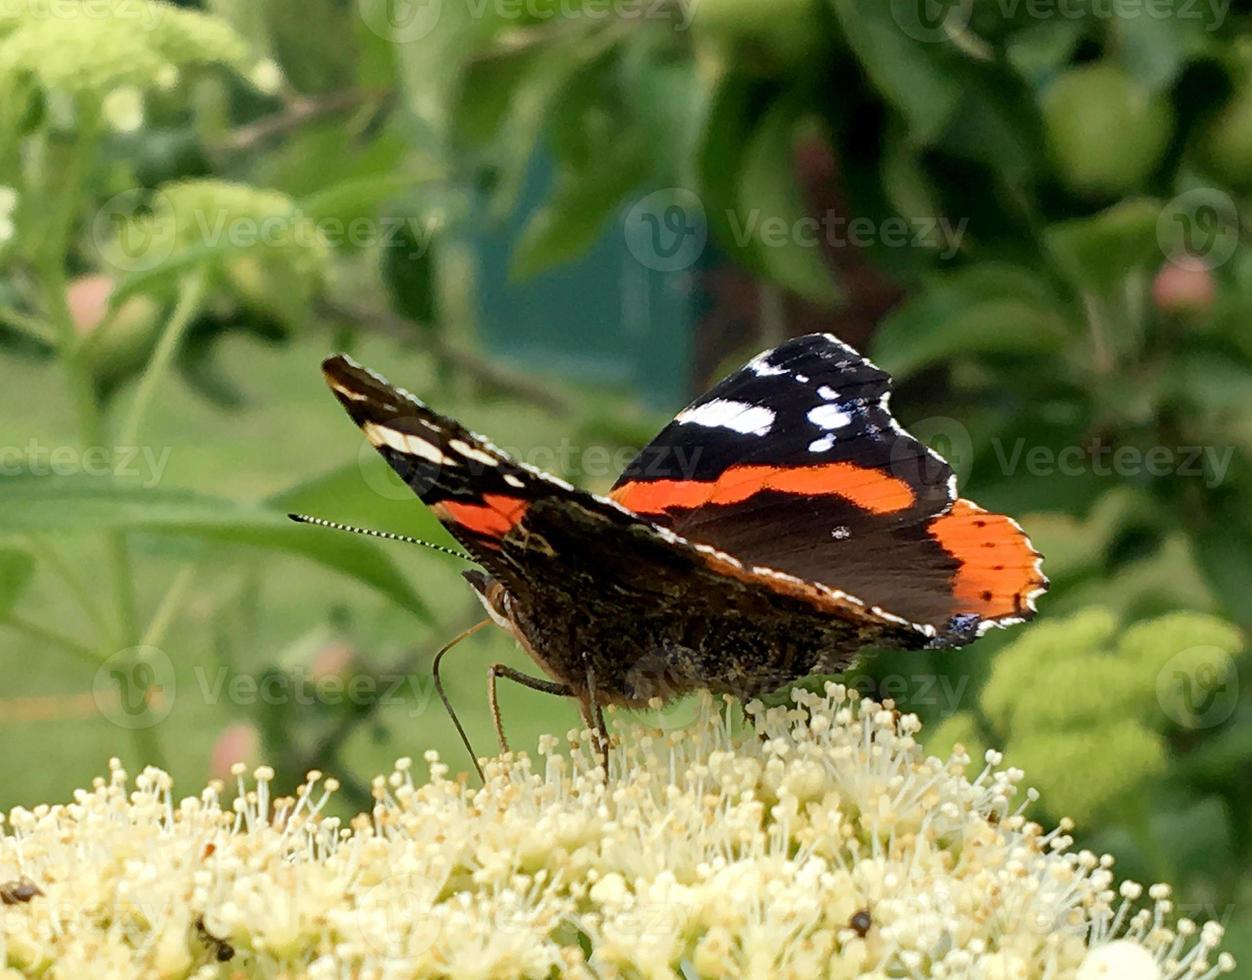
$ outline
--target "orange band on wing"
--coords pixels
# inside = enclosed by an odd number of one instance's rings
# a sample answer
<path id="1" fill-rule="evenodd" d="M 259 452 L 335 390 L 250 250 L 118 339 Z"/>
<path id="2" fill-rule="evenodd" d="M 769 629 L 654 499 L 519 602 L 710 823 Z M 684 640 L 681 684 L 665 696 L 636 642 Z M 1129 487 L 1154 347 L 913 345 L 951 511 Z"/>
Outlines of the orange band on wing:
<path id="1" fill-rule="evenodd" d="M 953 584 L 953 592 L 961 612 L 976 613 L 986 620 L 1023 614 L 1033 609 L 1032 598 L 1047 587 L 1047 580 L 1038 569 L 1039 556 L 1022 530 L 1008 517 L 987 512 L 967 500 L 958 499 L 949 512 L 932 520 L 928 529 L 940 546 L 960 562 Z"/>
<path id="2" fill-rule="evenodd" d="M 841 497 L 871 513 L 886 514 L 906 509 L 916 502 L 916 494 L 906 481 L 876 469 L 843 462 L 804 467 L 775 467 L 760 465 L 745 465 L 730 467 L 714 482 L 682 480 L 633 481 L 613 490 L 610 497 L 638 514 L 659 514 L 671 509 L 690 509 L 706 504 L 735 504 L 766 489 L 806 496 L 832 495 Z"/>
<path id="3" fill-rule="evenodd" d="M 522 519 L 529 504 L 526 500 L 495 494 L 487 494 L 482 499 L 484 503 L 462 503 L 450 500 L 444 500 L 432 505 L 432 510 L 440 517 L 468 530 L 491 537 L 503 538 Z"/>

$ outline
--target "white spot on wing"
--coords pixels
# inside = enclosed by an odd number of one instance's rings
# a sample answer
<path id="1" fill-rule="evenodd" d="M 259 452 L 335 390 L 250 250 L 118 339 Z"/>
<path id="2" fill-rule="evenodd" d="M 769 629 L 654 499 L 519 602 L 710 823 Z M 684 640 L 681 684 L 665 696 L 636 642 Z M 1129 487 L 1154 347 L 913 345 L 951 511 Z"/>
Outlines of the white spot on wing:
<path id="1" fill-rule="evenodd" d="M 839 393 L 827 385 L 822 385 L 817 390 L 818 394 L 824 399 L 829 400 L 834 400 L 839 397 Z"/>
<path id="2" fill-rule="evenodd" d="M 812 453 L 820 453 L 825 452 L 833 448 L 835 440 L 833 436 L 828 434 L 810 443 L 807 450 Z"/>
<path id="3" fill-rule="evenodd" d="M 512 474 L 505 473 L 503 478 L 506 483 L 516 488 L 522 488 L 526 485 L 522 480 Z"/>
<path id="4" fill-rule="evenodd" d="M 842 428 L 848 426 L 852 420 L 851 415 L 834 405 L 824 404 L 810 410 L 807 414 L 809 421 L 820 428 L 828 430 Z"/>
<path id="5" fill-rule="evenodd" d="M 437 465 L 456 465 L 458 461 L 446 455 L 436 446 L 414 435 L 398 431 L 379 424 L 368 421 L 362 424 L 362 429 L 369 441 L 378 448 L 385 445 L 395 450 L 424 459 Z"/>
<path id="6" fill-rule="evenodd" d="M 467 458 L 483 464 L 495 467 L 499 465 L 499 460 L 495 457 L 472 446 L 462 440 L 452 439 L 449 443 L 450 448 Z"/>
<path id="7" fill-rule="evenodd" d="M 727 428 L 740 433 L 762 436 L 768 434 L 775 419 L 775 414 L 772 409 L 743 402 L 723 399 L 716 399 L 686 410 L 678 415 L 675 421 L 681 424 L 693 424 L 702 426 Z"/>
<path id="8" fill-rule="evenodd" d="M 772 352 L 772 350 L 763 352 L 755 357 L 747 364 L 747 368 L 759 377 L 787 374 L 787 369 L 775 366 L 768 363 L 768 357 Z"/>
<path id="9" fill-rule="evenodd" d="M 347 398 L 354 401 L 364 401 L 368 400 L 368 396 L 354 389 L 349 388 L 341 384 L 334 380 L 330 380 L 329 384 L 332 389 Z"/>

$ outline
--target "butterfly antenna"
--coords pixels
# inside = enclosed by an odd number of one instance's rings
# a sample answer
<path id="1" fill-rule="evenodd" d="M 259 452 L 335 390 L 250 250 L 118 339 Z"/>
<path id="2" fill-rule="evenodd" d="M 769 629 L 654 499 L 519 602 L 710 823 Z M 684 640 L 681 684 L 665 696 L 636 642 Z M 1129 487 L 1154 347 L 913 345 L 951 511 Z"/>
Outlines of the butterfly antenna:
<path id="1" fill-rule="evenodd" d="M 443 687 L 439 671 L 442 657 L 456 645 L 488 624 L 492 620 L 484 619 L 463 631 L 442 647 L 433 657 L 432 670 L 435 688 L 461 739 L 468 752 L 480 780 L 485 784 L 485 776 L 468 736 Z"/>
<path id="2" fill-rule="evenodd" d="M 456 549 L 407 535 L 354 526 L 328 520 L 305 514 L 289 513 L 288 516 L 293 522 L 311 525 L 383 539 L 418 545 L 459 558 L 471 561 L 475 560 L 472 556 Z"/>

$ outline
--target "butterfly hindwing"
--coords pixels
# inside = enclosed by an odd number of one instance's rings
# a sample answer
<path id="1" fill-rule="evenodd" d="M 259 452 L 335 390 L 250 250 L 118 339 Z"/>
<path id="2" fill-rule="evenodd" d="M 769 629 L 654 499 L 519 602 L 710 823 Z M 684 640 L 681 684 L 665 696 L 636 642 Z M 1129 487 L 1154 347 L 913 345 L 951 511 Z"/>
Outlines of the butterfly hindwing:
<path id="1" fill-rule="evenodd" d="M 985 624 L 1002 624 L 1031 615 L 1034 597 L 1046 587 L 1034 549 L 1014 522 L 957 499 L 955 477 L 947 463 L 900 427 L 889 411 L 890 376 L 831 335 L 817 334 L 794 339 L 756 357 L 682 412 L 630 464 L 611 492 L 612 499 L 694 541 L 710 544 L 742 560 L 843 590 L 887 615 L 945 632 L 975 633 Z"/>

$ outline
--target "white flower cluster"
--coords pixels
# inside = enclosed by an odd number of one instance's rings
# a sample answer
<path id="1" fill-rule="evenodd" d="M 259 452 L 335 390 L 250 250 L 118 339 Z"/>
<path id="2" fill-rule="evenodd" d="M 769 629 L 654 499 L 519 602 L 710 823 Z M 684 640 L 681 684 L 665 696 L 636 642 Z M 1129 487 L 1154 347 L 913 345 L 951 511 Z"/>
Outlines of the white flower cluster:
<path id="1" fill-rule="evenodd" d="M 0 976 L 47 972 L 62 976 L 394 978 L 409 977 L 759 977 L 1200 980 L 1234 968 L 1228 955 L 1215 956 L 1221 928 L 1171 920 L 1168 889 L 1156 885 L 1141 908 L 1139 886 L 1115 883 L 1110 858 L 1068 851 L 1067 825 L 1048 833 L 1024 817 L 1019 771 L 996 772 L 997 754 L 972 781 L 960 748 L 946 761 L 926 756 L 915 740 L 918 720 L 831 684 L 824 697 L 797 691 L 787 707 L 750 706 L 754 724 L 743 731 L 707 699 L 699 722 L 682 732 L 619 731 L 607 781 L 586 734 L 572 733 L 568 755 L 547 739 L 536 758 L 509 755 L 486 763 L 487 784 L 477 790 L 429 754 L 429 780 L 414 783 L 409 759 L 373 782 L 375 806 L 345 825 L 323 812 L 336 783 L 311 772 L 295 798 L 271 799 L 272 770 L 260 768 L 229 805 L 219 784 L 177 802 L 166 773 L 146 769 L 131 791 L 119 765 L 69 804 L 12 810 L 0 848 Z"/>
<path id="2" fill-rule="evenodd" d="M 0 0 L 0 97 L 22 105 L 30 81 L 46 92 L 50 114 L 63 128 L 73 125 L 79 101 L 99 103 L 104 120 L 116 131 L 132 132 L 143 124 L 145 92 L 149 90 L 170 91 L 182 83 L 185 73 L 214 65 L 224 66 L 251 80 L 264 91 L 273 92 L 281 85 L 281 73 L 271 60 L 257 61 L 240 35 L 222 18 L 159 0 Z"/>

